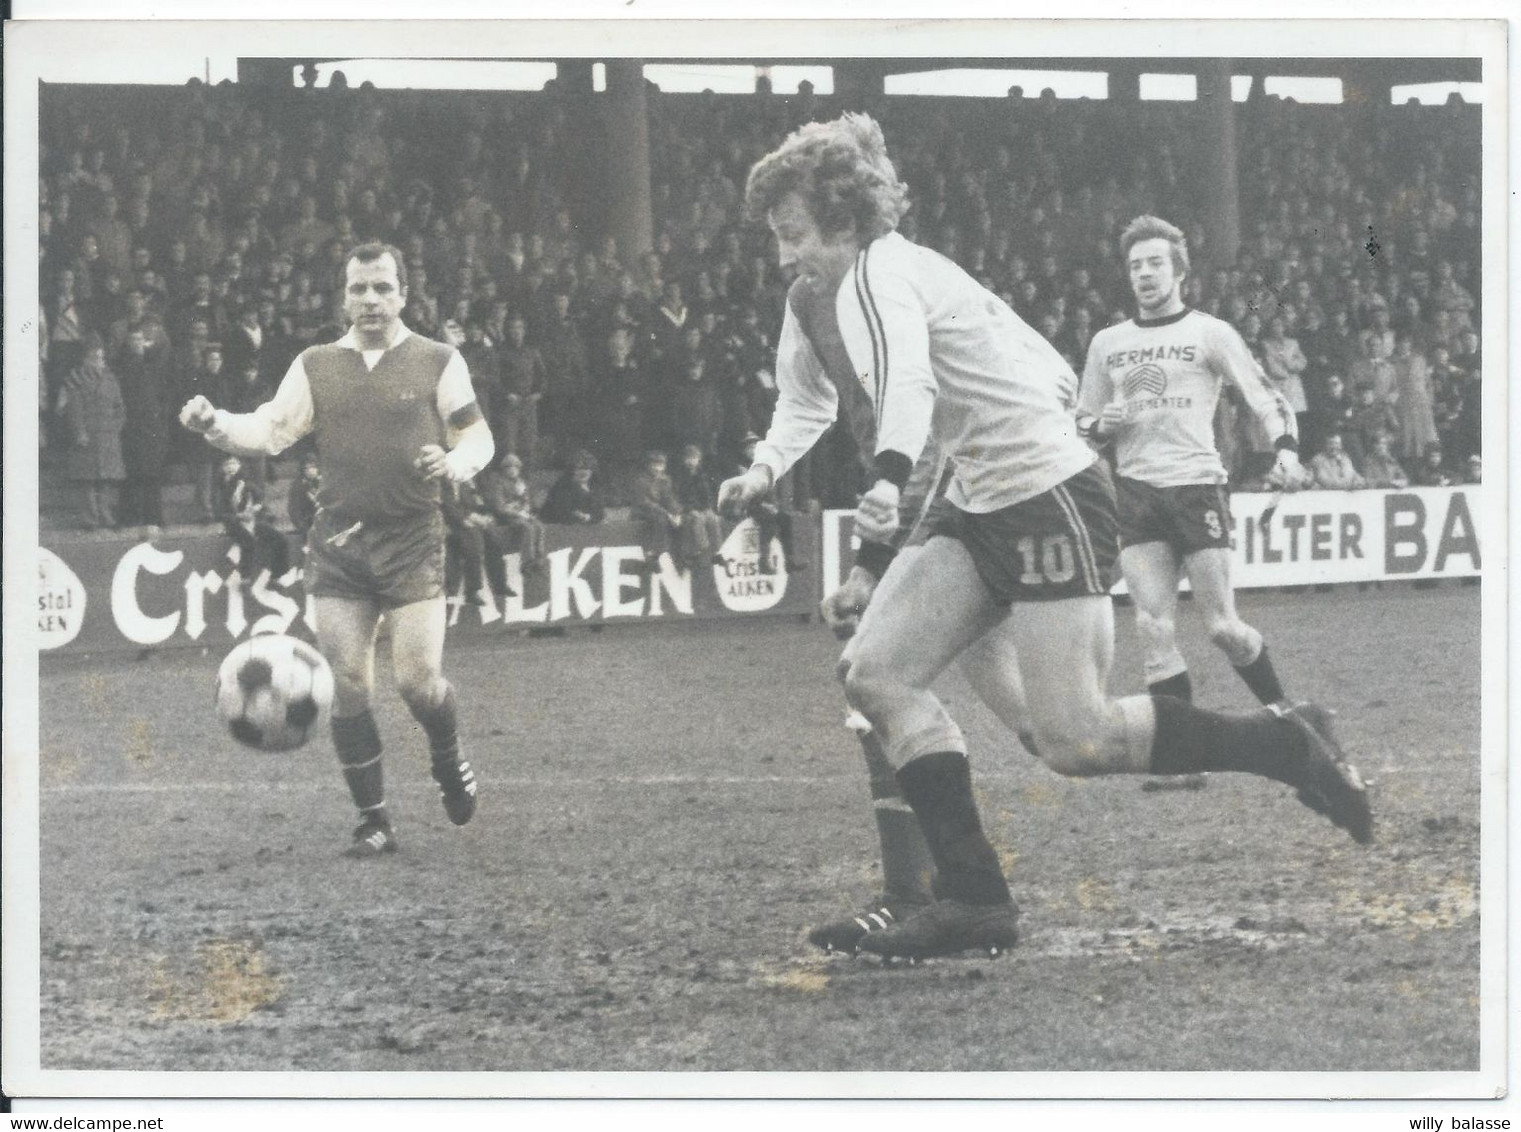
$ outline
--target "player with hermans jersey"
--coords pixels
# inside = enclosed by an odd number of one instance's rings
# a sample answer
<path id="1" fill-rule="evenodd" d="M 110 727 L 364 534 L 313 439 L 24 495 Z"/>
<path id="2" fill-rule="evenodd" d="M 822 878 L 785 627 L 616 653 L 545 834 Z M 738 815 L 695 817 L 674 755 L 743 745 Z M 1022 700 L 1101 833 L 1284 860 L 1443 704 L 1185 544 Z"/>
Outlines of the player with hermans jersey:
<path id="1" fill-rule="evenodd" d="M 868 116 L 847 114 L 834 122 L 805 124 L 750 171 L 746 209 L 772 227 L 782 268 L 798 270 L 804 302 L 787 304 L 777 355 L 778 407 L 751 469 L 720 486 L 720 506 L 734 514 L 764 493 L 838 418 L 843 388 L 860 387 L 874 422 L 873 482 L 856 511 L 856 528 L 863 541 L 856 563 L 888 587 L 855 634 L 845 685 L 847 699 L 870 723 L 928 845 L 935 871 L 934 902 L 861 938 L 860 947 L 885 957 L 917 958 L 975 949 L 1002 950 L 1015 941 L 1018 914 L 972 793 L 966 738 L 930 689 L 938 674 L 998 626 L 1009 632 L 1038 757 L 1065 774 L 1248 772 L 1289 783 L 1306 803 L 1366 842 L 1372 825 L 1364 787 L 1331 738 L 1325 712 L 1306 704 L 1283 714 L 1209 712 L 1169 696 L 1110 699 L 1106 685 L 1114 640 L 1109 572 L 1118 551 L 1113 488 L 1107 468 L 1081 437 L 1059 391 L 1076 380 L 1055 349 L 954 263 L 895 232 L 908 203 L 878 127 Z M 902 488 L 931 438 L 954 464 L 947 513 L 918 552 L 893 560 L 890 541 L 898 528 Z M 802 326 L 797 306 L 808 305 L 812 334 Z"/>
<path id="2" fill-rule="evenodd" d="M 1099 331 L 1090 343 L 1078 404 L 1079 428 L 1099 442 L 1114 444 L 1121 546 L 1119 563 L 1133 602 L 1144 653 L 1144 674 L 1150 693 L 1191 700 L 1192 689 L 1186 663 L 1176 645 L 1175 624 L 1180 578 L 1186 574 L 1211 638 L 1263 705 L 1281 705 L 1286 699 L 1260 632 L 1238 617 L 1231 580 L 1231 523 L 1225 470 L 1214 440 L 1214 418 L 1223 383 L 1233 384 L 1277 448 L 1278 473 L 1290 481 L 1299 475 L 1296 418 L 1286 399 L 1272 389 L 1238 333 L 1224 321 L 1186 306 L 1180 292 L 1189 268 L 1188 246 L 1180 229 L 1154 216 L 1139 216 L 1123 230 L 1121 246 L 1138 309 L 1137 317 Z"/>
<path id="3" fill-rule="evenodd" d="M 390 245 L 367 243 L 352 249 L 347 260 L 344 309 L 352 328 L 337 342 L 308 348 L 294 360 L 271 399 L 248 414 L 228 413 L 198 395 L 182 408 L 181 423 L 224 451 L 275 455 L 309 434 L 314 435 L 321 476 L 317 511 L 308 536 L 304 585 L 313 602 L 317 643 L 333 669 L 335 688 L 332 734 L 343 776 L 361 819 L 346 853 L 359 858 L 395 852 L 398 842 L 385 800 L 380 738 L 371 709 L 375 642 L 380 617 L 389 621 L 397 689 L 429 740 L 432 768 L 449 821 L 467 824 L 475 812 L 478 786 L 474 772 L 460 754 L 455 692 L 441 672 L 445 627 L 444 569 L 445 531 L 440 504 L 440 482 L 467 482 L 490 462 L 494 448 L 464 361 L 456 348 L 414 335 L 399 319 L 407 297 L 404 255 Z"/>

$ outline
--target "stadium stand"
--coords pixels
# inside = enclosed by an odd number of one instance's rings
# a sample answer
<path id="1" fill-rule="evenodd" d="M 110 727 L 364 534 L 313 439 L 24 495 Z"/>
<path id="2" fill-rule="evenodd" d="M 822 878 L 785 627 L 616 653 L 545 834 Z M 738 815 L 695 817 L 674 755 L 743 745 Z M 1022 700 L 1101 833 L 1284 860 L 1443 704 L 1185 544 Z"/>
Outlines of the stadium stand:
<path id="1" fill-rule="evenodd" d="M 1478 106 L 1312 106 L 1261 96 L 1236 106 L 1242 247 L 1230 263 L 1207 244 L 1196 166 L 1203 158 L 1196 103 L 879 97 L 864 106 L 828 97 L 649 93 L 654 249 L 629 251 L 585 219 L 583 176 L 557 95 L 332 88 L 276 90 L 192 83 L 183 88 L 46 86 L 41 104 L 42 496 L 44 525 L 75 526 L 84 510 L 71 490 L 69 390 L 80 387 L 86 342 L 99 337 L 128 407 L 123 427 L 168 440 L 134 445 L 128 435 L 123 525 L 152 516 L 159 482 L 169 524 L 210 522 L 210 456 L 167 419 L 192 392 L 244 409 L 268 395 L 302 347 L 337 337 L 345 247 L 381 238 L 404 251 L 410 278 L 406 321 L 415 331 L 461 344 L 501 446 L 518 448 L 538 492 L 583 449 L 596 455 L 613 502 L 643 451 L 699 444 L 712 468 L 730 466 L 746 433 L 764 432 L 771 408 L 770 355 L 785 293 L 764 229 L 741 216 L 748 167 L 800 122 L 865 108 L 882 122 L 914 201 L 904 232 L 959 262 L 1043 332 L 1080 371 L 1090 337 L 1127 309 L 1116 238 L 1130 216 L 1154 211 L 1188 231 L 1194 260 L 1188 302 L 1232 321 L 1300 413 L 1308 457 L 1331 430 L 1344 432 L 1354 461 L 1365 455 L 1348 423 L 1369 388 L 1398 462 L 1466 479 L 1479 465 L 1481 267 Z M 818 450 L 793 475 L 793 497 L 802 508 L 852 503 L 859 476 L 847 436 Z M 1216 423 L 1235 485 L 1258 485 L 1271 454 L 1229 399 Z M 279 523 L 300 452 L 248 471 Z"/>

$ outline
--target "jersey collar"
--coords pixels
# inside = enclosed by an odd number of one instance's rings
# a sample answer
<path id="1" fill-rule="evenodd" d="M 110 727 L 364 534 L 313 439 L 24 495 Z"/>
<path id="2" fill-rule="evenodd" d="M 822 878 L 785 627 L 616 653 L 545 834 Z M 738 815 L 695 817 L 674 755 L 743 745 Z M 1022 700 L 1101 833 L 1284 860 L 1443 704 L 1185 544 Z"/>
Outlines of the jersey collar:
<path id="1" fill-rule="evenodd" d="M 396 333 L 388 345 L 382 349 L 386 350 L 394 348 L 413 333 L 402 323 L 398 321 Z M 360 350 L 354 330 L 352 328 L 334 344 L 339 346 L 355 350 Z"/>
<path id="2" fill-rule="evenodd" d="M 1138 316 L 1133 320 L 1137 326 L 1151 328 L 1167 326 L 1178 322 L 1192 312 L 1192 308 L 1186 306 L 1175 314 L 1155 319 L 1146 319 Z"/>

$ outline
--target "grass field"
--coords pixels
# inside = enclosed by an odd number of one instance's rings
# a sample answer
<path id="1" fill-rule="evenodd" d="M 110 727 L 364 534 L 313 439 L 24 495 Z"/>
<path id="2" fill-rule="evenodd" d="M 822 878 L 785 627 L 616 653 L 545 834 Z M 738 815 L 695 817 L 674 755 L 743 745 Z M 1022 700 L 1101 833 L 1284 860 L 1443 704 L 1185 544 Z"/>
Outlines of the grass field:
<path id="1" fill-rule="evenodd" d="M 1143 791 L 1140 779 L 1062 780 L 1031 759 L 950 674 L 944 695 L 968 731 L 983 809 L 1022 909 L 1022 944 L 1009 958 L 944 960 L 904 969 L 808 952 L 804 929 L 876 890 L 875 837 L 861 762 L 830 675 L 837 645 L 820 627 L 788 621 L 607 631 L 453 647 L 446 662 L 461 695 L 466 747 L 485 780 L 479 816 L 463 831 L 448 826 L 428 777 L 421 736 L 388 688 L 378 708 L 402 853 L 366 863 L 340 857 L 354 821 L 326 738 L 291 756 L 255 756 L 225 738 L 209 704 L 216 657 L 177 651 L 134 661 L 48 661 L 42 677 L 41 1061 L 43 1069 L 281 1070 L 1476 1070 L 1479 1057 L 1479 590 L 1448 586 L 1242 596 L 1243 614 L 1267 634 L 1286 686 L 1341 711 L 1340 736 L 1374 786 L 1378 841 L 1364 850 L 1273 783 L 1214 775 L 1204 790 Z M 1184 607 L 1183 630 L 1200 704 L 1244 708 L 1252 702 Z M 1140 688 L 1130 610 L 1120 609 L 1115 689 Z"/>

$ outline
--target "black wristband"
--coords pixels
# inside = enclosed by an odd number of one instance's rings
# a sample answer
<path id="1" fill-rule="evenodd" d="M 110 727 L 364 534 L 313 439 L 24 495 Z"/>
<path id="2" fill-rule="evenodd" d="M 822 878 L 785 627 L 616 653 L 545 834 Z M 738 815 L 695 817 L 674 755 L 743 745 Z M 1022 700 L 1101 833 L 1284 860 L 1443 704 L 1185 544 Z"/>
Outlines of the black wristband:
<path id="1" fill-rule="evenodd" d="M 896 548 L 888 544 L 863 539 L 857 550 L 854 564 L 869 572 L 875 579 L 880 580 L 896 554 Z"/>
<path id="2" fill-rule="evenodd" d="M 1274 443 L 1275 450 L 1289 450 L 1298 453 L 1299 449 L 1298 439 L 1293 436 L 1286 433 L 1279 436 Z"/>
<path id="3" fill-rule="evenodd" d="M 913 469 L 913 462 L 906 454 L 892 450 L 884 450 L 876 455 L 873 467 L 875 476 L 879 479 L 884 479 L 894 484 L 901 491 L 907 484 Z"/>

